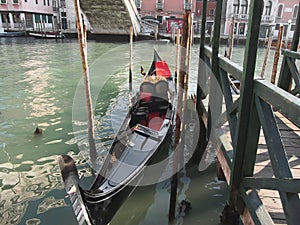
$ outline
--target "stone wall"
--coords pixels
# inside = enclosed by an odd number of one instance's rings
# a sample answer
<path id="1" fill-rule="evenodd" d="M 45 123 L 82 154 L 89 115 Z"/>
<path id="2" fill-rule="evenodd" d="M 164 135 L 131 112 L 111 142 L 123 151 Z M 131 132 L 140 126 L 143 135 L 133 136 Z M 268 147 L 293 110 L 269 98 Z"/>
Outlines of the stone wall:
<path id="1" fill-rule="evenodd" d="M 85 14 L 89 21 L 92 29 L 90 30 L 94 33 L 99 34 L 129 34 L 130 27 L 133 20 L 133 26 L 136 32 L 140 32 L 136 28 L 141 25 L 136 24 L 138 20 L 136 17 L 138 17 L 135 12 L 136 11 L 133 7 L 135 3 L 131 4 L 131 0 L 80 0 L 81 9 Z"/>

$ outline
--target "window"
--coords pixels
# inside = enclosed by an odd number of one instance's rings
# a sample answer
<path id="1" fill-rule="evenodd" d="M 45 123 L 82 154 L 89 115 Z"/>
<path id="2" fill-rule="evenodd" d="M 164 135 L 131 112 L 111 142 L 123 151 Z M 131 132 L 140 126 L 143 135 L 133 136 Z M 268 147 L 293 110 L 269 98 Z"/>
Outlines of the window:
<path id="1" fill-rule="evenodd" d="M 12 3 L 15 4 L 19 4 L 19 0 L 13 0 Z"/>
<path id="2" fill-rule="evenodd" d="M 233 7 L 233 13 L 235 14 L 239 14 L 239 0 L 234 0 Z"/>
<path id="3" fill-rule="evenodd" d="M 50 6 L 50 0 L 47 0 L 47 5 Z"/>
<path id="4" fill-rule="evenodd" d="M 48 23 L 53 23 L 52 16 L 53 15 L 48 15 Z"/>
<path id="5" fill-rule="evenodd" d="M 8 14 L 1 14 L 3 24 L 4 23 L 10 23 L 10 19 Z"/>
<path id="6" fill-rule="evenodd" d="M 241 3 L 241 14 L 247 14 L 248 8 L 248 1 L 246 0 L 242 0 Z"/>
<path id="7" fill-rule="evenodd" d="M 282 18 L 283 11 L 284 5 L 282 4 L 281 3 L 278 7 L 277 16 L 278 18 Z"/>
<path id="8" fill-rule="evenodd" d="M 6 4 L 8 2 L 5 0 L 1 0 L 1 4 Z"/>
<path id="9" fill-rule="evenodd" d="M 38 4 L 38 0 L 35 0 L 36 4 Z"/>
<path id="10" fill-rule="evenodd" d="M 264 16 L 265 15 L 270 16 L 271 15 L 272 3 L 273 2 L 269 1 L 266 3 L 265 10 Z"/>
<path id="11" fill-rule="evenodd" d="M 293 24 L 292 26 L 291 24 L 291 29 L 289 30 L 294 31 L 295 31 L 295 27 L 297 27 Z"/>
<path id="12" fill-rule="evenodd" d="M 297 16 L 299 9 L 299 5 L 295 5 L 293 11 L 293 16 L 292 14 L 293 17 L 291 18 L 296 19 L 297 17 Z"/>
<path id="13" fill-rule="evenodd" d="M 65 0 L 62 0 L 60 1 L 61 7 L 66 7 L 66 3 Z"/>
<path id="14" fill-rule="evenodd" d="M 46 0 L 43 0 L 43 4 L 46 5 Z"/>
<path id="15" fill-rule="evenodd" d="M 40 22 L 41 21 L 40 16 L 39 14 L 35 14 L 34 16 L 35 18 L 35 22 Z"/>
<path id="16" fill-rule="evenodd" d="M 46 23 L 47 22 L 46 17 L 46 15 L 42 15 L 42 21 Z"/>
<path id="17" fill-rule="evenodd" d="M 214 15 L 214 11 L 215 11 L 212 7 L 209 11 L 209 15 L 212 16 Z"/>
<path id="18" fill-rule="evenodd" d="M 20 14 L 13 14 L 13 22 L 16 23 L 20 23 Z"/>

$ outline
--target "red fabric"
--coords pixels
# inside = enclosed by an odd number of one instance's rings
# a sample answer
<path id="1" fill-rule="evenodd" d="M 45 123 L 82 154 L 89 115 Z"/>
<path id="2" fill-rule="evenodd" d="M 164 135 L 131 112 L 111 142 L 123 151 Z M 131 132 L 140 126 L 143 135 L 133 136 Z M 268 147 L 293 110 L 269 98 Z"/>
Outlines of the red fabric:
<path id="1" fill-rule="evenodd" d="M 143 101 L 147 102 L 151 100 L 152 94 L 153 93 L 147 92 L 141 92 L 140 95 L 140 99 Z"/>
<path id="2" fill-rule="evenodd" d="M 155 62 L 156 71 L 156 75 L 161 76 L 167 78 L 169 78 L 171 75 L 171 73 L 167 63 L 164 61 L 158 61 L 160 62 Z"/>
<path id="3" fill-rule="evenodd" d="M 163 123 L 163 121 L 165 117 L 164 115 L 161 117 L 159 117 L 159 113 L 157 112 L 151 112 L 153 113 L 149 113 L 148 123 L 148 127 L 151 129 L 158 131 L 159 131 Z"/>

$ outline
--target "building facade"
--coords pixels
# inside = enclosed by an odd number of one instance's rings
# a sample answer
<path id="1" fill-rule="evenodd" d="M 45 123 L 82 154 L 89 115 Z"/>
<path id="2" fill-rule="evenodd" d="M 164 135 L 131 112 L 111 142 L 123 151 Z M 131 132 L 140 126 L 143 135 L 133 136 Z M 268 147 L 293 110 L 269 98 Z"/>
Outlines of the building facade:
<path id="1" fill-rule="evenodd" d="M 0 28 L 15 30 L 18 29 L 22 30 L 29 29 L 35 30 L 44 29 L 53 29 L 53 13 L 52 0 L 1 0 L 0 5 Z"/>
<path id="2" fill-rule="evenodd" d="M 0 28 L 7 30 L 33 30 L 40 31 L 61 30 L 65 32 L 77 32 L 76 22 L 75 9 L 73 0 L 0 0 Z M 90 25 L 85 17 L 84 21 L 87 27 L 87 30 L 90 30 Z"/>
<path id="3" fill-rule="evenodd" d="M 206 19 L 206 29 L 205 33 L 210 35 L 211 33 L 212 35 L 214 21 L 216 8 L 217 0 L 208 0 L 207 4 Z M 196 9 L 195 16 L 197 20 L 197 24 L 195 33 L 200 33 L 201 22 L 203 10 L 203 1 L 201 0 L 197 0 L 196 3 Z"/>
<path id="4" fill-rule="evenodd" d="M 299 0 L 264 0 L 264 8 L 262 16 L 260 33 L 260 37 L 263 38 L 272 32 L 274 37 L 278 36 L 279 25 L 284 25 L 284 36 L 288 38 L 292 38 L 299 6 Z M 234 20 L 234 32 L 236 36 L 246 36 L 247 32 L 249 15 L 250 0 L 227 0 L 226 6 L 226 10 L 224 30 L 224 35 L 229 35 L 232 22 Z"/>
<path id="5" fill-rule="evenodd" d="M 141 18 L 152 18 L 158 21 L 159 25 L 159 31 L 161 32 L 172 33 L 172 28 L 177 27 L 181 27 L 185 11 L 190 11 L 194 16 L 196 9 L 196 0 L 134 0 L 137 7 L 139 14 Z"/>

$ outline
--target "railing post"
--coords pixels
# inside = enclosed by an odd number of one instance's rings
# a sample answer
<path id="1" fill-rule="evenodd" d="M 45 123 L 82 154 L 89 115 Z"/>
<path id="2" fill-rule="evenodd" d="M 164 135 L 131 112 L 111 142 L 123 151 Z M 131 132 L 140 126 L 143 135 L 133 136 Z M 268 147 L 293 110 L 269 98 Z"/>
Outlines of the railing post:
<path id="1" fill-rule="evenodd" d="M 215 124 L 217 117 L 218 119 L 221 114 L 222 108 L 222 99 L 223 99 L 222 95 L 220 74 L 219 61 L 219 56 L 220 34 L 221 20 L 223 0 L 218 0 L 217 3 L 216 10 L 216 14 L 214 24 L 213 38 L 212 45 L 212 68 L 213 76 L 211 76 L 210 87 L 209 104 L 208 131 L 208 137 L 213 136 L 211 138 L 215 137 L 214 132 Z M 209 129 L 211 128 L 212 130 Z M 212 131 L 212 135 L 211 134 Z"/>
<path id="2" fill-rule="evenodd" d="M 234 152 L 232 170 L 230 182 L 230 186 L 229 205 L 234 207 L 241 214 L 244 209 L 239 207 L 241 203 L 239 190 L 242 179 L 247 173 L 251 173 L 251 166 L 253 171 L 253 168 L 259 135 L 260 125 L 257 117 L 257 113 L 254 106 L 253 92 L 254 86 L 254 76 L 256 63 L 258 39 L 259 35 L 260 25 L 264 2 L 263 0 L 251 0 L 249 22 L 249 26 L 245 50 L 244 66 L 241 84 L 240 98 L 237 127 L 235 140 L 233 144 L 234 146 Z M 245 170 L 245 164 L 246 156 L 251 158 L 246 160 L 248 164 L 250 160 L 250 164 Z"/>

